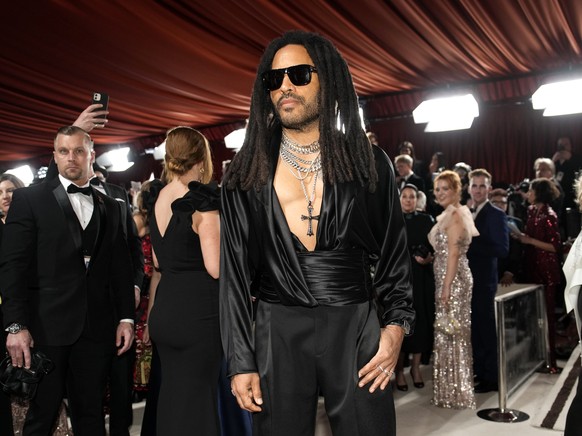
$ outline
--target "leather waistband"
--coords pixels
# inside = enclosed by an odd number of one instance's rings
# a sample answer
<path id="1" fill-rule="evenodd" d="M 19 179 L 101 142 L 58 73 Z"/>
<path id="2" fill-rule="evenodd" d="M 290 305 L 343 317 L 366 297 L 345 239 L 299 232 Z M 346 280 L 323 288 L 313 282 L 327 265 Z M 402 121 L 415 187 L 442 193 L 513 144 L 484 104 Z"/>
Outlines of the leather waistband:
<path id="1" fill-rule="evenodd" d="M 323 305 L 343 305 L 363 303 L 371 299 L 372 291 L 372 282 L 370 270 L 370 262 L 368 254 L 361 250 L 344 250 L 340 251 L 300 252 L 297 255 L 305 281 L 310 292 L 317 302 Z M 268 275 L 263 274 L 261 279 L 259 299 L 271 303 L 281 303 L 271 279 Z"/>

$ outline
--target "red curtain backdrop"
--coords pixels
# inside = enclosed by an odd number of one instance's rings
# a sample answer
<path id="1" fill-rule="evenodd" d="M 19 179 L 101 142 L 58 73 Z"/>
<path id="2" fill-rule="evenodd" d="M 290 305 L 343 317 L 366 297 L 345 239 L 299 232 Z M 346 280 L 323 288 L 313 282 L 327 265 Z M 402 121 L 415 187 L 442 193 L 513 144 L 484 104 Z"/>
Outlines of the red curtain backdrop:
<path id="1" fill-rule="evenodd" d="M 93 132 L 98 152 L 129 144 L 140 157 L 171 127 L 184 124 L 202 129 L 243 122 L 248 115 L 251 90 L 259 58 L 269 41 L 289 29 L 305 29 L 330 37 L 350 65 L 358 95 L 374 101 L 396 93 L 406 92 L 388 105 L 389 110 L 373 113 L 371 101 L 367 106 L 372 125 L 388 148 L 402 138 L 411 138 L 424 153 L 442 147 L 452 161 L 458 158 L 480 165 L 509 165 L 521 177 L 531 163 L 518 161 L 543 152 L 555 142 L 555 136 L 576 122 L 537 120 L 538 115 L 491 115 L 487 106 L 471 131 L 449 134 L 423 135 L 422 129 L 396 117 L 409 117 L 416 95 L 459 86 L 478 86 L 481 101 L 495 105 L 513 93 L 522 98 L 527 87 L 525 77 L 538 77 L 547 71 L 580 71 L 582 44 L 582 1 L 558 0 L 485 1 L 481 0 L 360 0 L 275 2 L 271 0 L 162 0 L 154 2 L 98 2 L 86 0 L 55 0 L 30 3 L 26 1 L 5 2 L 0 19 L 3 39 L 0 54 L 0 172 L 23 159 L 37 164 L 50 158 L 53 134 L 62 125 L 71 123 L 90 101 L 93 92 L 100 91 L 110 95 L 108 128 Z M 222 132 L 212 137 L 217 162 L 230 154 L 221 149 Z M 530 146 L 535 148 L 520 156 L 510 153 Z M 579 132 L 571 131 L 577 147 L 581 145 Z M 498 81 L 521 78 L 510 87 Z M 138 176 L 137 163 L 132 171 Z"/>
<path id="2" fill-rule="evenodd" d="M 543 117 L 541 111 L 533 111 L 530 104 L 508 104 L 499 106 L 493 105 L 484 106 L 470 129 L 450 132 L 424 133 L 425 124 L 415 125 L 411 116 L 375 122 L 370 125 L 370 129 L 377 134 L 380 144 L 392 159 L 396 156 L 398 144 L 405 140 L 412 142 L 415 149 L 416 157 L 428 164 L 434 152 L 440 151 L 444 153 L 450 169 L 455 163 L 462 161 L 476 168 L 482 167 L 490 171 L 495 182 L 517 183 L 525 178 L 534 178 L 533 163 L 537 157 L 553 157 L 557 139 L 562 136 L 569 136 L 572 140 L 575 153 L 582 155 L 582 114 L 558 117 Z"/>

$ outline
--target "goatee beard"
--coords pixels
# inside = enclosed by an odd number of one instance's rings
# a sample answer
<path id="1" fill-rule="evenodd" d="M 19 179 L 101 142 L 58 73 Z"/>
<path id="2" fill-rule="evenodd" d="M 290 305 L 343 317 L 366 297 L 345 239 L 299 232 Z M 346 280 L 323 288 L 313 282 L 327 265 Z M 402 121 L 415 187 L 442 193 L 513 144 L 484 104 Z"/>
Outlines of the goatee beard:
<path id="1" fill-rule="evenodd" d="M 281 113 L 279 109 L 279 103 L 274 111 L 274 115 L 284 128 L 291 130 L 303 131 L 308 130 L 307 127 L 313 126 L 313 124 L 318 122 L 319 118 L 320 97 L 318 93 L 315 104 L 307 104 L 304 98 L 293 93 L 289 93 L 281 97 L 279 101 L 285 98 L 292 98 L 300 102 L 305 112 L 299 116 L 281 117 Z"/>

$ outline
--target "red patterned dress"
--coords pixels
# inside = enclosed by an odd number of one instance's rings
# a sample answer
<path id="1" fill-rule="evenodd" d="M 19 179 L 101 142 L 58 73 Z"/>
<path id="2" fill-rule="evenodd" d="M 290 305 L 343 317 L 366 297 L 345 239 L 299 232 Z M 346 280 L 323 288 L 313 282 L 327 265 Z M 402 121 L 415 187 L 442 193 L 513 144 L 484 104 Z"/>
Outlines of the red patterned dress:
<path id="1" fill-rule="evenodd" d="M 549 332 L 550 362 L 550 367 L 556 367 L 555 343 L 556 333 L 555 300 L 556 292 L 560 283 L 560 269 L 559 254 L 561 250 L 561 243 L 557 215 L 550 206 L 544 204 L 537 208 L 533 205 L 529 207 L 525 232 L 528 236 L 547 243 L 551 243 L 555 247 L 556 253 L 537 248 L 532 245 L 526 245 L 525 270 L 528 274 L 528 281 L 539 284 L 543 284 L 545 288 L 545 299 Z"/>
<path id="2" fill-rule="evenodd" d="M 136 359 L 134 371 L 134 391 L 143 394 L 147 391 L 148 382 L 150 374 L 152 354 L 152 347 L 143 342 L 144 332 L 147 320 L 147 311 L 149 299 L 149 287 L 153 271 L 152 247 L 149 232 L 141 239 L 144 256 L 144 281 L 141 288 L 141 298 L 136 313 L 135 342 L 136 340 Z"/>

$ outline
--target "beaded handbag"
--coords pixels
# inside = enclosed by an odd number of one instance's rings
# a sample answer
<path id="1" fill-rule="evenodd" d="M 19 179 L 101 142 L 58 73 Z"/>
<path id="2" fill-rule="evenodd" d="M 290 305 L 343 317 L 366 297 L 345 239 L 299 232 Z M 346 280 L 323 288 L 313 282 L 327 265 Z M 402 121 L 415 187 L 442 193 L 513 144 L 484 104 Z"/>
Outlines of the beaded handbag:
<path id="1" fill-rule="evenodd" d="M 434 327 L 435 331 L 440 332 L 446 335 L 453 335 L 459 332 L 461 328 L 461 323 L 449 313 L 441 313 L 437 315 L 434 323 Z"/>

